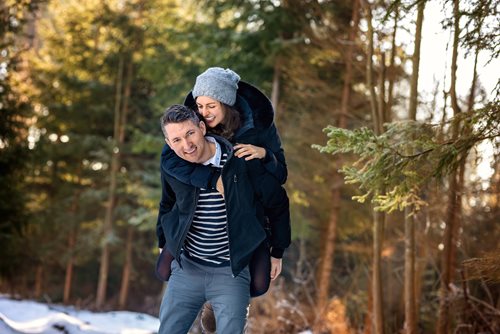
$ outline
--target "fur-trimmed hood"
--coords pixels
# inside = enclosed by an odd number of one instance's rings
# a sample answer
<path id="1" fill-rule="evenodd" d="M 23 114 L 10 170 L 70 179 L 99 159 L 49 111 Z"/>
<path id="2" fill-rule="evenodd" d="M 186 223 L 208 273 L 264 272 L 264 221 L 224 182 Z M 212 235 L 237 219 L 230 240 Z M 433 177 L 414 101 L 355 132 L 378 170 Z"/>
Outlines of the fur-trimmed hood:
<path id="1" fill-rule="evenodd" d="M 241 112 L 243 117 L 243 124 L 237 133 L 242 133 L 249 129 L 254 127 L 258 129 L 267 129 L 274 123 L 274 109 L 271 102 L 267 96 L 255 86 L 243 81 L 239 81 L 235 106 L 237 110 Z M 191 91 L 185 98 L 184 105 L 196 110 L 196 104 Z"/>

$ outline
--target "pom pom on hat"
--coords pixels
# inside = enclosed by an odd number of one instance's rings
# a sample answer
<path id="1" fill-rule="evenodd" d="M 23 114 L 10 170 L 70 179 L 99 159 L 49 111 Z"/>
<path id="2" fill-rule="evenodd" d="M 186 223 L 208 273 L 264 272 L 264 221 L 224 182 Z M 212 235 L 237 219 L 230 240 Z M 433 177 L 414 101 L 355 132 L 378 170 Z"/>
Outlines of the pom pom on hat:
<path id="1" fill-rule="evenodd" d="M 207 96 L 225 104 L 232 106 L 236 103 L 236 94 L 240 77 L 238 74 L 230 69 L 225 69 L 218 67 L 211 67 L 197 77 L 192 93 L 194 99 L 200 96 Z"/>

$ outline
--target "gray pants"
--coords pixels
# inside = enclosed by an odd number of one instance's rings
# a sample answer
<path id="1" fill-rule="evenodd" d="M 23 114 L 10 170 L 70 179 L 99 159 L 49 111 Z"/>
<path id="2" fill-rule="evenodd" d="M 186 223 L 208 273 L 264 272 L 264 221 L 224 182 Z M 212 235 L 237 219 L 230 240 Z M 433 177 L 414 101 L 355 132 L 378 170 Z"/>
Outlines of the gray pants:
<path id="1" fill-rule="evenodd" d="M 210 267 L 199 264 L 183 256 L 181 259 L 182 269 L 176 259 L 171 264 L 172 271 L 160 309 L 160 325 L 159 334 L 184 334 L 188 332 L 202 306 L 206 301 L 210 302 L 214 310 L 218 334 L 228 334 L 243 333 L 248 313 L 248 308 L 250 301 L 250 274 L 247 266 L 237 277 L 232 277 L 231 267 Z"/>

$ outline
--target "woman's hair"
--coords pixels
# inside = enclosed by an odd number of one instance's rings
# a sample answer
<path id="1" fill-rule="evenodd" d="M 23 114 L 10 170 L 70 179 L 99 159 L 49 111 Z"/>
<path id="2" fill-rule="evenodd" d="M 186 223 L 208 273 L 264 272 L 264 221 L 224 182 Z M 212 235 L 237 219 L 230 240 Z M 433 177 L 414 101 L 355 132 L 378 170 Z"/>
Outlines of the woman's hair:
<path id="1" fill-rule="evenodd" d="M 221 123 L 208 131 L 218 135 L 230 140 L 234 135 L 236 131 L 240 128 L 241 122 L 241 117 L 239 111 L 233 107 L 228 105 L 221 102 L 221 105 L 225 112 L 224 119 L 224 124 Z"/>

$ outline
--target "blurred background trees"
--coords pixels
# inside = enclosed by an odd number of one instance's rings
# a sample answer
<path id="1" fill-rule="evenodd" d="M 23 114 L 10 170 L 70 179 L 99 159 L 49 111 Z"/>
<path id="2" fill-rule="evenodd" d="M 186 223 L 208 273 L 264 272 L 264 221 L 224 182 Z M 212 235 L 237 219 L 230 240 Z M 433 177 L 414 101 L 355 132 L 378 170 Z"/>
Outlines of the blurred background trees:
<path id="1" fill-rule="evenodd" d="M 156 209 L 159 198 L 159 155 L 164 142 L 157 122 L 165 106 L 182 102 L 198 74 L 210 66 L 230 67 L 267 93 L 276 108 L 275 118 L 287 156 L 289 176 L 286 186 L 292 205 L 293 243 L 285 258 L 283 275 L 266 296 L 253 300 L 248 331 L 258 333 L 296 333 L 310 328 L 314 333 L 451 333 L 497 332 L 500 328 L 499 172 L 499 114 L 498 74 L 495 87 L 483 86 L 484 63 L 499 63 L 498 15 L 495 2 L 488 0 L 448 1 L 200 1 L 148 0 L 106 1 L 8 0 L 0 6 L 0 254 L 0 292 L 99 309 L 131 309 L 157 314 L 163 284 L 154 278 Z M 418 78 L 434 65 L 423 61 L 419 43 L 434 38 L 424 27 L 437 17 L 442 20 L 441 31 L 449 35 L 446 61 L 432 87 Z M 467 64 L 460 57 L 474 60 Z"/>

